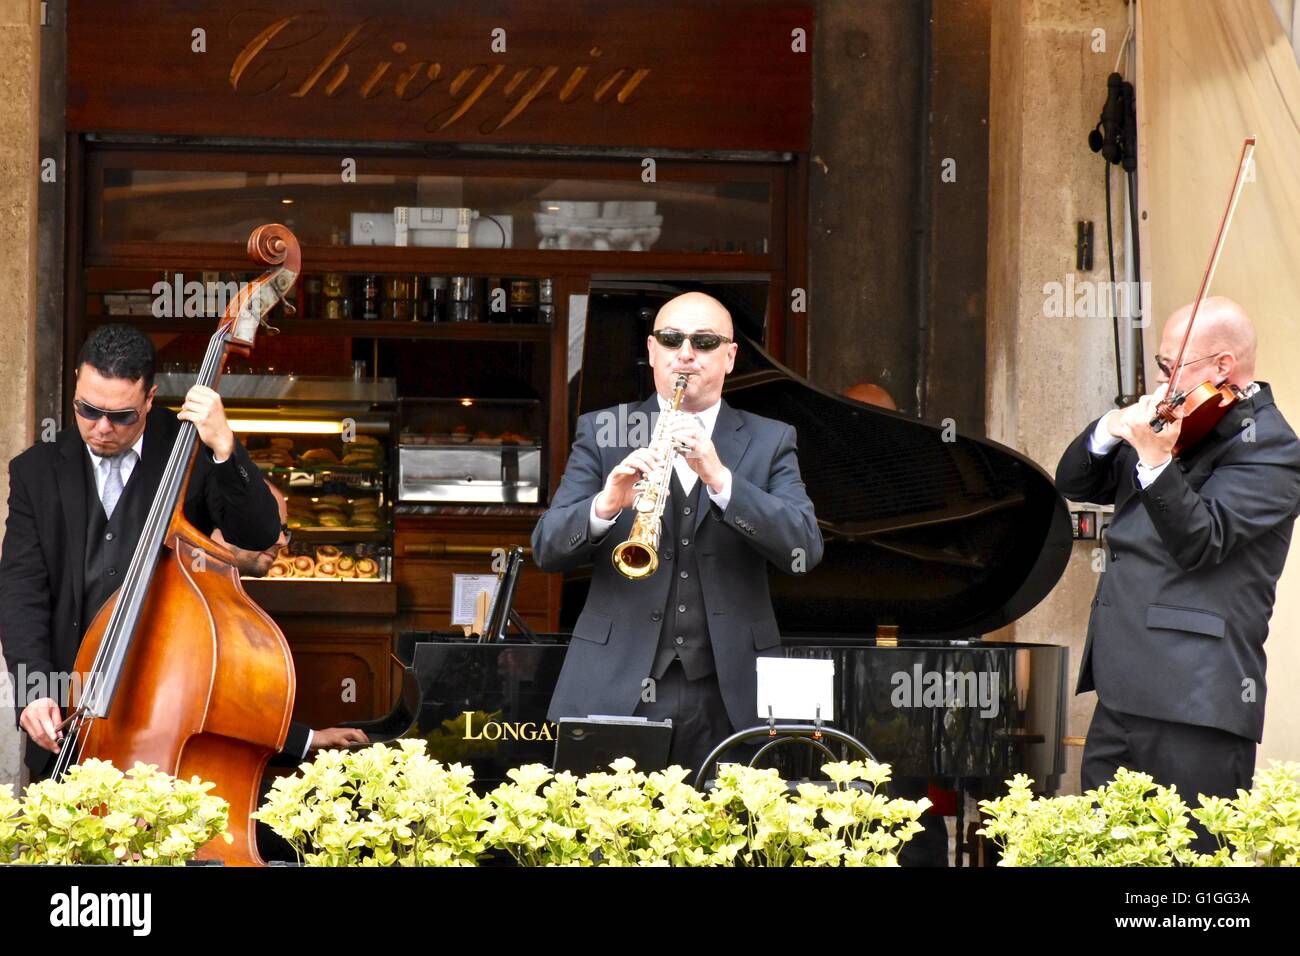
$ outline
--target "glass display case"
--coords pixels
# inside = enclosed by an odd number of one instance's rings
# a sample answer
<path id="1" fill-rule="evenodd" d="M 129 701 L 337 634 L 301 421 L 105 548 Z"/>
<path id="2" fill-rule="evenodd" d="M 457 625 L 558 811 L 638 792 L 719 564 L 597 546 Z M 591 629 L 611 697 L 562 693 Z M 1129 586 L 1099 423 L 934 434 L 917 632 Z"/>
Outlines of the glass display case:
<path id="1" fill-rule="evenodd" d="M 397 500 L 404 506 L 423 503 L 466 503 L 535 504 L 542 501 L 544 482 L 544 416 L 538 399 L 467 398 L 401 399 L 397 469 Z"/>
<path id="2" fill-rule="evenodd" d="M 392 380 L 354 382 L 309 376 L 227 374 L 218 382 L 230 425 L 266 479 L 285 495 L 289 540 L 264 577 L 271 580 L 302 581 L 386 582 L 392 580 L 392 426 L 395 390 Z M 194 375 L 186 371 L 169 371 L 158 374 L 159 399 L 175 409 Z"/>

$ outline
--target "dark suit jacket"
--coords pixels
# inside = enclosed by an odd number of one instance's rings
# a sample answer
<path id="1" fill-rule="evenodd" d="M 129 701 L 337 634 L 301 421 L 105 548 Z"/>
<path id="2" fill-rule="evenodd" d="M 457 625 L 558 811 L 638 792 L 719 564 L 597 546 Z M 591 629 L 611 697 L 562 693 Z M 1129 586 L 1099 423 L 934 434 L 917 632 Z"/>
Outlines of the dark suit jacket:
<path id="1" fill-rule="evenodd" d="M 725 514 L 703 496 L 692 536 L 708 614 L 708 628 L 720 689 L 733 725 L 743 728 L 757 723 L 755 661 L 760 652 L 773 650 L 781 641 L 769 594 L 768 565 L 790 574 L 810 570 L 820 562 L 824 543 L 799 471 L 794 428 L 786 424 L 734 409 L 723 401 L 711 436 L 720 459 L 732 472 L 732 492 Z M 550 719 L 591 714 L 631 715 L 640 701 L 643 681 L 651 672 L 671 580 L 662 570 L 639 582 L 626 579 L 611 565 L 612 550 L 630 535 L 634 511 L 625 507 L 612 527 L 598 542 L 589 538 L 591 504 L 612 469 L 633 449 L 606 424 L 619 421 L 619 407 L 581 415 L 565 473 L 549 510 L 541 518 L 531 537 L 535 561 L 546 571 L 566 571 L 590 562 L 593 568 L 589 598 L 576 624 L 548 715 Z M 657 399 L 653 396 L 634 409 L 647 416 L 658 415 Z"/>
<path id="2" fill-rule="evenodd" d="M 1266 695 L 1264 646 L 1278 579 L 1285 562 L 1300 501 L 1300 442 L 1273 402 L 1271 389 L 1265 384 L 1253 398 L 1235 406 L 1201 445 L 1168 465 L 1145 491 L 1136 480 L 1137 453 L 1125 442 L 1106 456 L 1094 456 L 1087 449 L 1095 421 L 1068 447 L 1057 468 L 1056 487 L 1067 499 L 1115 505 L 1102 577 L 1093 604 L 1077 693 L 1095 689 L 1106 707 L 1151 718 L 1219 728 L 1256 741 L 1261 740 Z"/>
<path id="3" fill-rule="evenodd" d="M 86 447 L 76 427 L 60 431 L 53 442 L 38 443 L 10 461 L 9 511 L 0 563 L 0 647 L 11 675 L 22 664 L 28 673 L 72 672 L 83 634 L 99 609 L 84 607 L 84 560 L 88 524 Z M 271 546 L 279 535 L 280 518 L 276 501 L 241 444 L 236 442 L 234 453 L 218 466 L 213 464 L 211 450 L 200 444 L 184 506 L 185 517 L 205 534 L 219 526 L 228 542 L 257 551 Z M 145 482 L 138 492 L 155 495 L 181 423 L 172 411 L 157 406 L 146 419 L 142 459 L 131 473 L 130 484 Z M 28 742 L 28 764 L 35 769 L 44 765 L 51 755 Z M 23 685 L 15 683 L 16 693 L 23 693 Z"/>

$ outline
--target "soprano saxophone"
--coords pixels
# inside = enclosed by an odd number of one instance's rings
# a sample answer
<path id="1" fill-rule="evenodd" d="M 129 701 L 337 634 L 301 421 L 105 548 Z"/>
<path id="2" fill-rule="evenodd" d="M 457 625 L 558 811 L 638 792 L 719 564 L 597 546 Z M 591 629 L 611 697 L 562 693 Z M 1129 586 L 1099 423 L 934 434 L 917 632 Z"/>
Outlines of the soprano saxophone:
<path id="1" fill-rule="evenodd" d="M 652 485 L 648 476 L 635 485 L 638 492 L 633 503 L 635 518 L 629 538 L 614 549 L 612 559 L 615 568 L 628 579 L 637 580 L 650 576 L 656 571 L 658 564 L 658 547 L 662 526 L 662 517 L 668 499 L 676 449 L 671 439 L 670 428 L 674 415 L 679 409 L 687 383 L 687 377 L 684 373 L 677 378 L 669 410 L 660 416 L 650 446 L 663 461 L 658 481 Z"/>

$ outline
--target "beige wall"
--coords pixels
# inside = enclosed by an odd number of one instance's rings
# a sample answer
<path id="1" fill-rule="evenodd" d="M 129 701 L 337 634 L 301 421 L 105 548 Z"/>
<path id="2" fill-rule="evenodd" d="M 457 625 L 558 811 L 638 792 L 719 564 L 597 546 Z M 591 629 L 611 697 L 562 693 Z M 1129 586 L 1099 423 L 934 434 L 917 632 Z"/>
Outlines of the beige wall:
<path id="1" fill-rule="evenodd" d="M 38 174 L 38 122 L 39 14 L 36 0 L 0 0 L 0 111 L 0 300 L 5 304 L 0 313 L 0 407 L 6 411 L 0 422 L 0 461 L 7 462 L 31 443 L 34 432 L 34 403 L 36 236 Z M 19 766 L 16 731 L 8 709 L 0 713 L 0 784 L 16 783 Z M 0 467 L 0 522 L 7 516 L 8 470 Z"/>
<path id="2" fill-rule="evenodd" d="M 1300 72 L 1289 42 L 1268 0 L 1144 0 L 1140 7 L 1139 134 L 1143 143 L 1143 269 L 1151 280 L 1156 317 L 1162 317 L 1195 296 L 1217 233 L 1246 135 L 1258 135 L 1255 181 L 1246 183 L 1210 291 L 1239 300 L 1256 323 L 1260 342 L 1257 379 L 1271 383 L 1278 407 L 1295 429 L 1300 423 L 1300 173 Z M 1300 559 L 1293 541 L 1288 567 L 1281 578 L 1267 645 L 1269 693 L 1260 759 L 1300 759 L 1300 702 L 1293 690 L 1300 682 Z"/>
<path id="3" fill-rule="evenodd" d="M 1099 160 L 1083 146 L 1083 136 L 1096 122 L 1127 25 L 1124 0 L 998 0 L 993 6 L 990 130 L 988 432 L 1052 471 L 1066 443 L 1090 420 L 1110 407 L 1115 390 L 1110 322 L 1106 318 L 1048 319 L 1044 314 L 1044 283 L 1063 282 L 1074 266 L 1074 223 L 1082 218 L 1095 222 L 1095 270 L 1075 279 L 1105 280 L 1103 183 Z M 1273 382 L 1282 412 L 1300 421 L 1297 309 L 1300 305 L 1300 123 L 1300 72 L 1268 0 L 1142 0 L 1144 46 L 1138 95 L 1142 148 L 1143 273 L 1152 283 L 1148 357 L 1165 314 L 1194 297 L 1227 195 L 1244 133 L 1261 132 L 1257 182 L 1247 188 L 1213 289 L 1241 300 L 1257 321 L 1262 339 L 1259 379 Z M 1261 759 L 1300 757 L 1300 701 L 1290 691 L 1300 679 L 1300 568 L 1294 558 L 1282 579 L 1269 642 L 1269 697 Z M 1096 585 L 1090 544 L 1079 542 L 1063 580 L 1045 602 L 1004 634 L 1018 640 L 1065 643 L 1071 647 L 1072 678 L 1077 672 L 1091 597 Z M 1090 693 L 1070 704 L 1070 733 L 1085 735 L 1095 699 Z M 1090 51 L 1095 28 L 1107 30 L 1106 53 Z M 1078 747 L 1069 749 L 1073 771 L 1063 788 L 1077 788 Z"/>
<path id="4" fill-rule="evenodd" d="M 1075 223 L 1092 219 L 1099 243 L 1104 237 L 1105 209 L 1102 160 L 1086 148 L 1086 133 L 1096 122 L 1127 26 L 1124 0 L 997 0 L 992 4 L 987 365 L 987 416 L 989 436 L 1023 452 L 1052 474 L 1062 451 L 1086 423 L 1110 408 L 1115 392 L 1111 325 L 1108 318 L 1047 318 L 1044 313 L 1044 284 L 1065 281 L 1075 264 Z M 1070 646 L 1070 691 L 1077 675 L 1091 600 L 1097 584 L 1090 543 L 1078 542 L 1062 581 L 1040 606 L 997 637 Z M 1071 697 L 1069 733 L 1085 735 L 1096 696 Z M 1081 747 L 1068 747 L 1069 772 L 1062 782 L 1062 792 L 1077 792 Z M 1106 279 L 1106 260 L 1099 246 L 1092 271 L 1075 278 L 1098 281 Z M 1105 30 L 1105 52 L 1092 52 L 1093 29 Z"/>

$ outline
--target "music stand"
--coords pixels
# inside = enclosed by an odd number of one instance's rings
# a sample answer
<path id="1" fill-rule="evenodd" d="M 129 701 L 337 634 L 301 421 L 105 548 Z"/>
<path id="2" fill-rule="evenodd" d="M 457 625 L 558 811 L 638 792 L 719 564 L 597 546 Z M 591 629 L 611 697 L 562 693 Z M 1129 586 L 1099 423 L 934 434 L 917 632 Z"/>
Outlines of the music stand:
<path id="1" fill-rule="evenodd" d="M 478 643 L 504 642 L 508 625 L 512 624 L 532 643 L 537 643 L 536 635 L 512 606 L 514 596 L 523 565 L 524 549 L 519 545 L 510 546 L 504 570 L 499 575 L 495 598 L 483 633 L 479 638 Z"/>
<path id="2" fill-rule="evenodd" d="M 561 718 L 555 747 L 554 768 L 557 772 L 568 771 L 577 775 L 608 770 L 612 762 L 623 757 L 631 757 L 639 770 L 650 772 L 667 768 L 672 734 L 672 721 L 651 721 L 641 718 L 606 717 L 593 715 L 586 718 Z"/>

